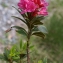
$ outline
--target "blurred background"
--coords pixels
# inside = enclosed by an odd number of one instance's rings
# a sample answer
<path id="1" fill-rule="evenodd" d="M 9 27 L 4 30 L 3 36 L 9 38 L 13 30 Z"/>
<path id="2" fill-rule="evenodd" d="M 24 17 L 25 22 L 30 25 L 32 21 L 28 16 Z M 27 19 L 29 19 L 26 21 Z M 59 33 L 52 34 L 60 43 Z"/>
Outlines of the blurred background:
<path id="1" fill-rule="evenodd" d="M 31 37 L 30 42 L 30 43 L 34 44 L 35 48 L 35 52 L 34 50 L 33 53 L 31 55 L 31 60 L 35 60 L 38 61 L 40 59 L 47 58 L 47 63 L 63 63 L 63 0 L 47 0 L 49 3 L 48 12 L 49 12 L 48 16 L 45 16 L 47 17 L 43 20 L 44 22 L 44 24 L 48 30 L 48 34 L 46 34 L 46 38 L 44 39 L 38 38 L 40 37 L 34 37 L 36 36 Z M 25 27 L 26 29 L 26 27 L 23 23 L 18 20 L 13 18 L 12 16 L 20 16 L 20 15 L 12 6 L 16 7 L 17 9 L 17 2 L 20 0 L 0 0 L 0 54 L 2 54 L 4 49 L 4 48 L 16 43 L 17 42 L 21 39 L 23 39 L 25 42 L 24 38 L 25 40 L 25 37 L 20 35 L 15 32 L 15 29 L 12 29 L 10 32 L 6 33 L 5 31 L 11 27 L 15 25 L 20 25 Z M 2 60 L 1 63 L 3 63 Z"/>

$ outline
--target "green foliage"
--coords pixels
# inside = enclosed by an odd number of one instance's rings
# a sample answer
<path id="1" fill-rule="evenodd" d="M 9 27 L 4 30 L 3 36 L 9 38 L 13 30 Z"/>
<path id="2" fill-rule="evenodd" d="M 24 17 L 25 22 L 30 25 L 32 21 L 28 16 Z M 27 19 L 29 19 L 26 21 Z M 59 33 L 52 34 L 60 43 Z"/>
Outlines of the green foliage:
<path id="1" fill-rule="evenodd" d="M 14 16 L 11 16 L 20 20 L 26 24 L 25 20 L 22 19 L 18 17 Z"/>
<path id="2" fill-rule="evenodd" d="M 18 34 L 22 34 L 26 36 L 27 36 L 27 31 L 23 28 L 19 26 L 15 26 L 13 27 L 17 29 L 16 32 L 20 33 Z"/>
<path id="3" fill-rule="evenodd" d="M 4 51 L 3 56 L 1 53 L 0 58 L 1 59 L 8 61 L 9 61 L 9 53 L 10 51 L 5 48 Z"/>
<path id="4" fill-rule="evenodd" d="M 35 16 L 31 21 L 34 23 L 35 22 L 43 20 L 45 18 L 42 16 Z"/>
<path id="5" fill-rule="evenodd" d="M 13 6 L 11 7 L 15 8 L 20 14 L 20 10 Z"/>
<path id="6" fill-rule="evenodd" d="M 4 60 L 8 62 L 10 62 L 10 60 L 17 62 L 21 59 L 25 58 L 26 56 L 26 43 L 23 43 L 21 40 L 20 45 L 18 49 L 17 45 L 12 46 L 12 48 L 10 49 L 5 48 L 4 51 L 4 53 L 0 55 L 0 59 Z"/>
<path id="7" fill-rule="evenodd" d="M 17 52 L 14 46 L 10 49 L 5 48 L 4 50 L 4 53 L 2 54 L 0 54 L 0 59 L 4 60 L 5 61 L 10 62 L 10 60 L 14 61 L 18 61 L 19 59 L 19 55 L 18 57 Z"/>
<path id="8" fill-rule="evenodd" d="M 44 19 L 44 17 L 40 15 L 38 16 L 34 16 L 36 17 L 31 16 L 31 13 L 27 12 L 29 13 L 21 14 L 20 11 L 20 10 L 14 7 L 21 15 L 21 17 L 23 17 L 23 19 L 19 17 L 13 16 L 13 17 L 18 19 L 27 25 L 28 29 L 28 31 L 26 31 L 26 29 L 19 26 L 14 26 L 11 28 L 16 28 L 16 32 L 19 32 L 17 33 L 22 34 L 26 36 L 27 38 L 27 42 L 25 43 L 24 44 L 21 40 L 19 44 L 21 45 L 18 46 L 16 45 L 17 48 L 15 48 L 15 46 L 11 49 L 11 53 L 10 56 L 12 57 L 16 57 L 17 54 L 19 58 L 20 56 L 20 63 L 21 63 L 21 59 L 26 56 L 27 56 L 27 63 L 29 63 L 29 53 L 32 52 L 30 51 L 34 49 L 34 46 L 30 46 L 29 43 L 30 37 L 33 35 L 43 38 L 45 37 L 45 33 L 47 33 L 47 30 L 45 26 L 43 26 L 43 22 L 40 21 Z M 14 53 L 17 52 L 19 53 Z M 30 50 L 29 51 L 29 49 L 30 49 Z"/>
<path id="9" fill-rule="evenodd" d="M 4 51 L 3 56 L 4 54 L 4 59 L 7 61 L 9 61 L 10 57 L 9 56 L 10 50 L 9 50 L 5 48 Z"/>
<path id="10" fill-rule="evenodd" d="M 45 57 L 43 60 L 39 60 L 38 63 L 47 63 L 47 59 Z"/>
<path id="11" fill-rule="evenodd" d="M 21 60 L 26 58 L 27 56 L 26 49 L 27 51 L 27 43 L 22 41 L 21 39 L 20 42 L 16 44 L 15 44 L 9 49 L 5 48 L 4 51 L 4 53 L 2 54 L 0 54 L 0 59 L 5 61 L 10 62 L 11 59 L 12 61 L 13 62 L 17 62 L 17 63 Z M 28 53 L 32 53 L 33 49 L 34 51 L 34 46 L 32 45 L 29 46 L 30 52 Z"/>
<path id="12" fill-rule="evenodd" d="M 63 62 L 62 58 L 63 52 L 63 28 L 62 30 L 63 26 L 63 17 L 62 19 L 63 15 L 59 14 L 59 17 L 55 12 L 52 17 L 51 17 L 49 22 L 47 26 L 48 30 L 48 34 L 47 34 L 45 39 L 43 39 L 40 41 L 39 42 L 39 46 L 40 50 L 42 50 L 43 54 L 45 51 L 45 54 L 43 56 L 41 53 L 40 56 L 42 55 L 42 57 L 45 56 L 47 56 L 48 61 L 46 62 L 50 63 L 54 63 L 54 62 L 58 63 L 62 63 Z M 36 41 L 38 42 L 37 38 Z M 42 47 L 43 49 L 41 49 Z"/>
<path id="13" fill-rule="evenodd" d="M 31 16 L 30 13 L 27 14 L 24 14 L 22 15 L 23 19 L 19 18 L 19 17 L 15 17 L 14 15 L 13 17 L 17 18 L 17 19 L 21 20 L 23 23 L 25 23 L 27 26 L 28 27 L 28 32 L 23 28 L 22 27 L 15 26 L 15 28 L 19 29 L 17 31 L 19 33 L 27 36 L 28 39 L 32 35 L 40 36 L 41 38 L 44 38 L 44 33 L 47 33 L 47 29 L 45 28 L 45 26 L 39 26 L 39 25 L 43 25 L 43 23 L 40 21 L 43 20 L 44 18 L 43 16 L 36 16 L 36 17 L 33 17 L 33 18 Z M 38 29 L 38 32 L 36 31 L 35 32 L 32 30 L 35 29 L 35 26 L 37 26 Z M 19 9 L 17 10 L 19 12 Z M 25 15 L 23 16 L 23 15 Z M 30 20 L 32 20 L 30 21 Z M 31 17 L 31 18 L 30 18 Z M 32 18 L 32 19 L 31 19 Z M 33 33 L 34 32 L 34 33 Z"/>
<path id="14" fill-rule="evenodd" d="M 26 54 L 26 49 L 27 51 L 26 46 L 27 48 L 27 43 L 25 41 L 25 43 L 21 40 L 19 44 L 17 45 L 16 46 L 18 50 L 18 51 L 21 55 L 22 53 L 25 54 Z M 20 45 L 20 46 L 19 47 L 19 45 Z"/>
<path id="15" fill-rule="evenodd" d="M 27 42 L 22 42 L 24 41 L 20 40 L 20 43 L 16 45 L 15 45 L 17 49 L 17 50 L 19 53 L 20 54 L 25 54 L 25 57 L 27 55 L 26 50 L 27 52 Z M 31 53 L 34 49 L 34 45 L 29 44 L 31 45 L 29 45 L 30 52 L 28 53 Z M 19 45 L 20 45 L 20 46 L 19 47 Z"/>
<path id="16" fill-rule="evenodd" d="M 40 25 L 39 27 L 38 25 L 38 30 L 40 30 L 40 32 L 47 33 L 48 32 L 46 27 L 42 25 Z"/>
<path id="17" fill-rule="evenodd" d="M 43 63 L 43 61 L 41 60 L 39 60 L 38 63 Z"/>
<path id="18" fill-rule="evenodd" d="M 47 58 L 44 58 L 43 61 L 43 63 L 47 63 Z"/>
<path id="19" fill-rule="evenodd" d="M 36 32 L 32 34 L 43 38 L 46 36 L 41 32 Z"/>

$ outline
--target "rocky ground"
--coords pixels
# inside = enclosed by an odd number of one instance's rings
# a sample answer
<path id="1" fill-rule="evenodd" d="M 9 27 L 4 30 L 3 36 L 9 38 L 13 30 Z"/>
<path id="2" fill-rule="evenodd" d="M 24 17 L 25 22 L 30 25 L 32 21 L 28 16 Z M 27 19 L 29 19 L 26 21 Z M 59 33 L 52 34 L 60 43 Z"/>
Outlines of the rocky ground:
<path id="1" fill-rule="evenodd" d="M 13 15 L 19 16 L 18 12 L 11 6 L 17 6 L 17 4 L 18 0 L 0 0 L 0 42 L 6 42 L 4 43 L 11 42 L 15 42 L 16 36 L 15 30 L 14 29 L 10 32 L 6 34 L 6 32 L 5 31 L 10 28 L 10 27 L 15 25 L 16 23 L 15 19 L 10 16 L 14 16 Z M 3 48 L 4 50 L 4 45 L 0 43 L 0 53 L 2 53 Z"/>
<path id="2" fill-rule="evenodd" d="M 9 44 L 11 43 L 15 43 L 17 38 L 16 34 L 15 29 L 13 29 L 8 33 L 5 32 L 6 30 L 15 25 L 20 25 L 25 27 L 27 26 L 24 26 L 22 22 L 17 20 L 18 19 L 14 19 L 14 18 L 10 16 L 19 16 L 20 18 L 20 14 L 16 11 L 16 9 L 11 6 L 13 6 L 17 8 L 17 2 L 20 0 L 0 0 L 0 42 L 1 42 L 0 45 L 0 53 L 2 53 L 3 48 L 4 50 L 4 45 L 2 43 L 1 45 L 2 41 L 5 45 L 6 44 L 10 43 Z"/>

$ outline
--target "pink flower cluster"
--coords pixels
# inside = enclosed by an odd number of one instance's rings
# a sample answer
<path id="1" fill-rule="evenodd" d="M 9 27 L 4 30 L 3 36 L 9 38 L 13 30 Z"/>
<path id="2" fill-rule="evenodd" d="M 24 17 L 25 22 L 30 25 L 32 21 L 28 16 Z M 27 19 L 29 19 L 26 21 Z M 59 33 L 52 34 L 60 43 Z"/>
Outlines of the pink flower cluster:
<path id="1" fill-rule="evenodd" d="M 39 15 L 43 15 L 44 16 L 48 15 L 47 9 L 48 3 L 44 0 L 20 0 L 20 2 L 18 4 L 19 8 L 22 10 L 21 13 L 22 14 L 27 13 L 25 12 L 30 12 L 34 15 L 33 16 Z"/>

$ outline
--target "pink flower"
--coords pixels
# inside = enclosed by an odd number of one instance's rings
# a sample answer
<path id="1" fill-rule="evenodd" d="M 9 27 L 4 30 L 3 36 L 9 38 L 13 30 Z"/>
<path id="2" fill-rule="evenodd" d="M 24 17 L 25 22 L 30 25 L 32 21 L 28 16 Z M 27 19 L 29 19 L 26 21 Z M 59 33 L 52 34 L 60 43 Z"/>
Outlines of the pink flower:
<path id="1" fill-rule="evenodd" d="M 43 15 L 44 16 L 48 15 L 47 9 L 45 7 L 41 9 L 39 13 L 38 11 L 38 15 Z"/>
<path id="2" fill-rule="evenodd" d="M 47 9 L 48 3 L 44 1 L 46 0 L 20 0 L 20 2 L 18 4 L 19 8 L 22 10 L 21 13 L 22 14 L 26 13 L 27 12 L 31 12 L 33 16 L 37 15 L 41 15 L 46 16 L 48 14 Z"/>
<path id="3" fill-rule="evenodd" d="M 22 14 L 26 12 L 31 12 L 35 11 L 36 7 L 34 3 L 34 2 L 27 0 L 20 0 L 20 2 L 18 4 L 19 8 L 22 9 L 22 13 L 21 11 Z"/>

